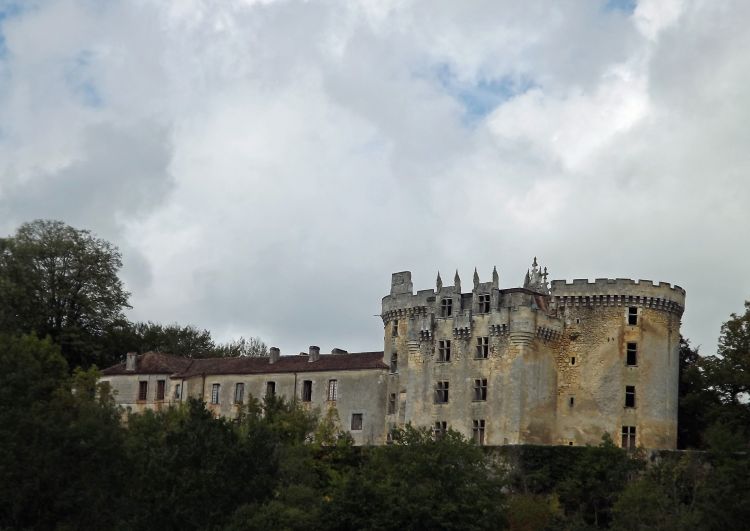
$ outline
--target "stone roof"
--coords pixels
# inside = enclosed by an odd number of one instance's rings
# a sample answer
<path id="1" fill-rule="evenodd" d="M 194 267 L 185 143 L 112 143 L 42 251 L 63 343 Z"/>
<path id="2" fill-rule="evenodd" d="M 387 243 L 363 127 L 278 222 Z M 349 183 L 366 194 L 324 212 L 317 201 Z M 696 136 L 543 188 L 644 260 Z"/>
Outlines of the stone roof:
<path id="1" fill-rule="evenodd" d="M 383 361 L 383 351 L 341 354 L 321 354 L 317 362 L 309 362 L 307 354 L 281 356 L 276 363 L 270 363 L 268 357 L 245 357 L 189 359 L 162 353 L 149 353 L 138 356 L 136 371 L 126 371 L 124 362 L 101 371 L 103 375 L 140 374 L 171 374 L 173 378 L 187 378 L 203 374 L 209 375 L 228 374 L 259 374 L 356 370 L 377 369 L 387 369 L 388 367 Z"/>

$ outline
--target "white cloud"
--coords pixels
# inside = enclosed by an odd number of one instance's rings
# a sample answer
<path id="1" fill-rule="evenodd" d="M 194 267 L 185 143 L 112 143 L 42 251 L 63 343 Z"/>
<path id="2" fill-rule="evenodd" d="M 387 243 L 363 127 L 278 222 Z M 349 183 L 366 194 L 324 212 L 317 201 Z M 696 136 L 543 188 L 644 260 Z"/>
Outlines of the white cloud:
<path id="1" fill-rule="evenodd" d="M 750 282 L 743 273 L 749 258 L 744 232 L 750 221 L 745 199 L 750 196 L 748 140 L 749 36 L 742 25 L 750 9 L 742 2 L 640 1 L 632 15 L 594 2 L 407 2 L 198 1 L 117 1 L 51 0 L 0 21 L 6 49 L 0 64 L 6 85 L 0 92 L 0 228 L 9 233 L 23 220 L 54 216 L 96 231 L 120 245 L 126 255 L 124 275 L 133 293 L 133 318 L 196 323 L 222 335 L 258 335 L 292 353 L 312 344 L 357 349 L 380 348 L 382 329 L 376 314 L 393 270 L 412 269 L 418 290 L 432 285 L 438 267 L 447 281 L 457 266 L 467 281 L 476 264 L 485 279 L 497 263 L 504 287 L 519 284 L 531 256 L 538 254 L 556 277 L 634 276 L 677 282 L 689 291 L 684 334 L 711 350 L 721 321 L 750 297 Z"/>

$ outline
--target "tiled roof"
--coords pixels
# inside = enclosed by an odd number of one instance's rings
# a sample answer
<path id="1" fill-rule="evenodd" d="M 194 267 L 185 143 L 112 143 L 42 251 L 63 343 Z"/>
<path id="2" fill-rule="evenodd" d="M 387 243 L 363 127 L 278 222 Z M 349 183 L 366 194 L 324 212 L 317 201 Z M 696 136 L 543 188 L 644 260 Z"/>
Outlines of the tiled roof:
<path id="1" fill-rule="evenodd" d="M 136 369 L 128 372 L 125 368 L 125 362 L 120 363 L 102 370 L 102 375 L 137 374 L 172 374 L 183 371 L 189 367 L 193 360 L 186 358 L 169 354 L 157 352 L 148 352 L 137 356 Z"/>
<path id="2" fill-rule="evenodd" d="M 161 353 L 149 353 L 138 357 L 137 371 L 125 371 L 125 364 L 121 363 L 102 371 L 103 375 L 156 373 L 171 374 L 176 378 L 184 378 L 204 374 L 252 374 L 332 371 L 375 369 L 388 369 L 387 365 L 383 363 L 383 351 L 342 354 L 321 354 L 317 362 L 308 362 L 309 355 L 297 355 L 281 356 L 276 363 L 271 364 L 268 357 L 245 357 L 189 359 Z M 174 370 L 167 370 L 168 363 L 157 364 L 143 361 L 153 354 L 161 359 L 172 359 Z"/>

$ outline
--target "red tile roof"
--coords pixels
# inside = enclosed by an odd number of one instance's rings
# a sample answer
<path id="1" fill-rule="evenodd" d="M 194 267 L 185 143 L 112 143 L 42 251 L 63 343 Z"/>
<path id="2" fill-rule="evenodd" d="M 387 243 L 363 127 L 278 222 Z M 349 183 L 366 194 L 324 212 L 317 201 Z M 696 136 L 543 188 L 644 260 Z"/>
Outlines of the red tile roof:
<path id="1" fill-rule="evenodd" d="M 138 357 L 137 369 L 133 371 L 126 371 L 124 362 L 101 371 L 103 375 L 136 374 L 156 373 L 161 374 L 171 374 L 176 378 L 184 378 L 204 374 L 251 374 L 330 371 L 381 369 L 389 368 L 383 361 L 383 351 L 342 354 L 322 354 L 317 362 L 308 362 L 309 355 L 297 355 L 281 356 L 276 363 L 271 364 L 268 357 L 247 357 L 191 359 L 160 353 L 148 353 Z M 155 363 L 154 357 L 162 362 Z M 173 360 L 167 363 L 167 359 Z"/>

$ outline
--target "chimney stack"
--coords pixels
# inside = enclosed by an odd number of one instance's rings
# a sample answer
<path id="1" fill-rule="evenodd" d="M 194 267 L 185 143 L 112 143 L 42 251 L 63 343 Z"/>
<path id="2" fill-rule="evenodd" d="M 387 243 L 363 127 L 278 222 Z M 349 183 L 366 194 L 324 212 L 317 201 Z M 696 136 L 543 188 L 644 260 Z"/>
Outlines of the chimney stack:
<path id="1" fill-rule="evenodd" d="M 128 352 L 126 355 L 126 363 L 125 367 L 126 371 L 135 371 L 137 362 L 137 352 Z"/>
<path id="2" fill-rule="evenodd" d="M 310 346 L 309 349 L 309 355 L 308 362 L 315 362 L 319 360 L 320 354 L 320 348 L 317 346 Z"/>
<path id="3" fill-rule="evenodd" d="M 280 349 L 277 347 L 270 347 L 269 352 L 269 364 L 273 364 L 279 361 L 280 355 Z"/>

